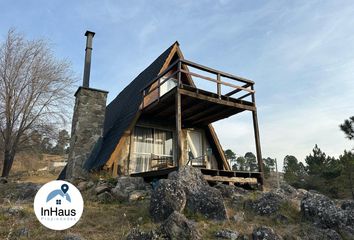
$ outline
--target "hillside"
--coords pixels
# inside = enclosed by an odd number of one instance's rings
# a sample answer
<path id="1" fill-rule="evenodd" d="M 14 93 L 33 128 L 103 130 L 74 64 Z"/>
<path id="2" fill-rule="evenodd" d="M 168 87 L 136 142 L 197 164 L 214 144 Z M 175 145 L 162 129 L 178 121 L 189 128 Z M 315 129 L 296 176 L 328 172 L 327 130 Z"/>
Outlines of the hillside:
<path id="1" fill-rule="evenodd" d="M 300 189 L 296 190 L 288 185 L 282 184 L 280 189 L 268 189 L 267 192 L 248 191 L 241 188 L 227 185 L 208 186 L 203 180 L 201 174 L 193 169 L 186 168 L 178 173 L 171 174 L 169 179 L 160 181 L 152 190 L 151 185 L 145 183 L 139 178 L 122 177 L 117 179 L 96 180 L 76 183 L 82 192 L 85 202 L 84 212 L 80 221 L 71 229 L 63 231 L 51 231 L 42 226 L 37 220 L 33 212 L 32 206 L 34 195 L 41 184 L 25 182 L 12 182 L 0 184 L 0 239 L 82 239 L 223 239 L 354 239 L 354 201 L 343 201 L 331 200 L 320 194 Z"/>

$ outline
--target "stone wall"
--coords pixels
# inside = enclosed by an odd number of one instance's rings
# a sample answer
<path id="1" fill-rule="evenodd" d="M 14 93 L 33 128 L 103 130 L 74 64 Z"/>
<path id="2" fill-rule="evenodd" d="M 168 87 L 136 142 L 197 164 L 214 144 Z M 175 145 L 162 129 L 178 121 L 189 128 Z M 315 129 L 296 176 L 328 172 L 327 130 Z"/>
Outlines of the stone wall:
<path id="1" fill-rule="evenodd" d="M 86 178 L 87 173 L 83 168 L 84 163 L 89 156 L 98 139 L 102 136 L 105 115 L 107 92 L 105 91 L 89 88 L 79 87 L 75 95 L 76 99 L 72 123 L 70 146 L 66 175 L 66 179 L 71 179 Z"/>

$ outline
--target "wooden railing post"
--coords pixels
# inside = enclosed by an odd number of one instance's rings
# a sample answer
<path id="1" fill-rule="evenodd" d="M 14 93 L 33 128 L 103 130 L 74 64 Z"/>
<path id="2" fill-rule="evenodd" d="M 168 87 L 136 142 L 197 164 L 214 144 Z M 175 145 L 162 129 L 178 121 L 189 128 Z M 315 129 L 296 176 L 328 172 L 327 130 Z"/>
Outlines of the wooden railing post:
<path id="1" fill-rule="evenodd" d="M 181 68 L 182 64 L 180 60 L 178 63 L 178 68 L 177 69 L 178 73 L 177 71 L 177 78 L 178 82 L 177 85 L 179 89 L 181 85 Z"/>
<path id="2" fill-rule="evenodd" d="M 221 77 L 219 72 L 217 75 L 217 90 L 218 98 L 221 99 Z"/>

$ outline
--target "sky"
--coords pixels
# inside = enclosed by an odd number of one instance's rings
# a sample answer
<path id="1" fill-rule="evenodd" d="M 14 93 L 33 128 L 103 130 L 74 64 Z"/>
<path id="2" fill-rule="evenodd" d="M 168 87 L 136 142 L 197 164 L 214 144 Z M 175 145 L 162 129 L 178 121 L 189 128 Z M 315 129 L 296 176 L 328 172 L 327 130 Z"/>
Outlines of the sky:
<path id="1" fill-rule="evenodd" d="M 277 158 L 280 170 L 285 155 L 294 155 L 302 162 L 316 144 L 329 155 L 337 157 L 346 149 L 352 149 L 354 144 L 345 138 L 337 126 L 354 114 L 354 2 L 341 0 L 325 1 L 302 0 L 266 1 L 211 0 L 189 1 L 185 0 L 173 1 L 114 1 L 103 0 L 95 1 L 1 0 L 0 40 L 3 40 L 9 28 L 13 27 L 30 39 L 44 38 L 50 42 L 55 56 L 69 60 L 80 84 L 82 79 L 85 43 L 84 33 L 87 29 L 97 33 L 94 38 L 90 86 L 109 91 L 108 101 L 110 101 L 160 54 L 177 40 L 186 59 L 217 69 L 250 79 L 256 82 L 255 86 L 261 142 L 263 157 Z M 255 152 L 251 113 L 244 112 L 213 124 L 224 149 L 231 148 L 238 156 L 250 151 Z"/>

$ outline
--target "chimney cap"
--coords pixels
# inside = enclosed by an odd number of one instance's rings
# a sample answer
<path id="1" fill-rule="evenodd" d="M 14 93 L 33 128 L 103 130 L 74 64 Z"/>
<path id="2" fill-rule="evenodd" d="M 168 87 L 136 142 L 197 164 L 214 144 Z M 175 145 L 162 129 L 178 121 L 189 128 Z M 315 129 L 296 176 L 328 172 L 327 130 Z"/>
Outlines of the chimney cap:
<path id="1" fill-rule="evenodd" d="M 87 36 L 91 34 L 93 38 L 95 34 L 95 32 L 89 31 L 88 30 L 85 32 L 85 36 Z"/>

